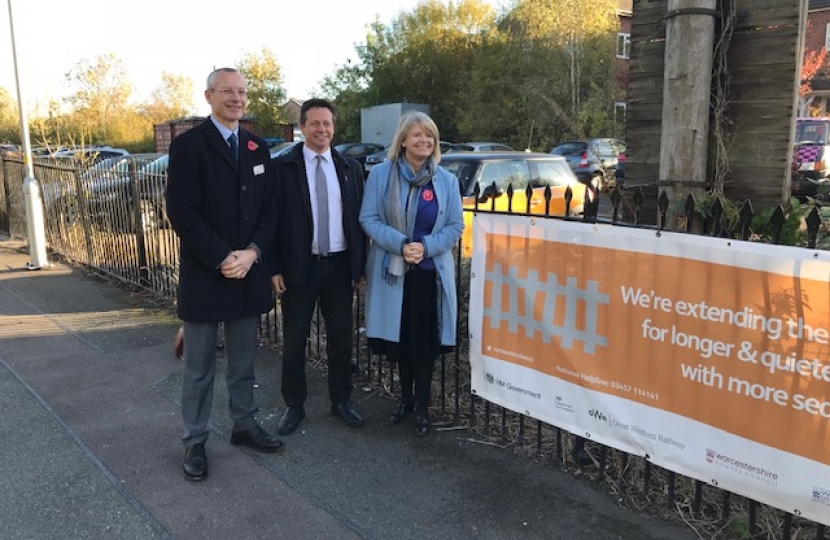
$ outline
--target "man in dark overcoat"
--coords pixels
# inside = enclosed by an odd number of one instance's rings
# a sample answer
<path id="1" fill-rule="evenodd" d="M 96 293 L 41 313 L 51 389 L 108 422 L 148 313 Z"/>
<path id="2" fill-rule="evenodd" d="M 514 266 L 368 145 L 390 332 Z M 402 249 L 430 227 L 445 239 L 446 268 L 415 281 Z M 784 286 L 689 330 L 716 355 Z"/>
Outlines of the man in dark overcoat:
<path id="1" fill-rule="evenodd" d="M 247 103 L 246 80 L 234 68 L 220 68 L 209 74 L 205 96 L 211 108 L 211 116 L 201 125 L 178 136 L 171 142 L 167 198 L 168 217 L 181 242 L 177 313 L 184 327 L 184 368 L 181 407 L 184 426 L 185 458 L 183 468 L 187 480 L 202 480 L 208 473 L 205 451 L 213 394 L 218 323 L 224 324 L 230 414 L 233 424 L 231 443 L 266 452 L 278 451 L 283 443 L 266 432 L 255 420 L 254 371 L 258 322 L 261 314 L 273 308 L 269 269 L 263 257 L 270 252 L 276 225 L 275 185 L 268 147 L 265 141 L 238 126 Z"/>

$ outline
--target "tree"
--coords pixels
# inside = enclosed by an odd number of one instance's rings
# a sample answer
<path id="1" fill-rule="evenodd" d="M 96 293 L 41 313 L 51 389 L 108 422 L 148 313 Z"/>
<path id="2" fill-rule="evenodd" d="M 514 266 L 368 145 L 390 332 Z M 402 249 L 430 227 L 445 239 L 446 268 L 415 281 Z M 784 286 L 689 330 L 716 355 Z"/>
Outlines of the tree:
<path id="1" fill-rule="evenodd" d="M 370 105 L 369 94 L 367 88 L 365 68 L 360 65 L 354 65 L 348 62 L 337 68 L 334 74 L 326 76 L 320 83 L 321 96 L 330 100 L 337 107 L 338 115 L 335 136 L 337 142 L 356 141 L 361 140 L 361 109 Z"/>
<path id="2" fill-rule="evenodd" d="M 17 144 L 21 143 L 20 134 L 20 123 L 19 110 L 16 102 L 5 88 L 0 87 L 0 142 L 11 142 Z"/>
<path id="3" fill-rule="evenodd" d="M 813 110 L 812 111 L 813 97 L 807 95 L 812 92 L 812 84 L 813 80 L 821 70 L 825 67 L 827 58 L 828 51 L 823 47 L 819 50 L 806 52 L 803 59 L 799 92 L 799 116 L 816 116 L 821 113 Z"/>
<path id="4" fill-rule="evenodd" d="M 91 60 L 80 60 L 65 76 L 70 85 L 76 88 L 75 93 L 65 101 L 72 106 L 74 119 L 90 134 L 92 143 L 103 144 L 122 138 L 125 133 L 124 126 L 127 122 L 128 102 L 132 92 L 132 88 L 121 60 L 109 53 L 97 57 Z"/>
<path id="5" fill-rule="evenodd" d="M 475 50 L 479 47 L 486 32 L 494 27 L 495 13 L 490 5 L 480 0 L 461 0 L 457 3 L 428 0 L 420 3 L 410 12 L 401 12 L 388 27 L 379 23 L 373 24 L 365 45 L 357 49 L 365 68 L 368 81 L 366 93 L 372 105 L 404 101 L 428 104 L 433 118 L 439 126 L 443 137 L 451 140 L 459 137 L 457 114 L 466 97 L 466 74 L 470 72 Z"/>
<path id="6" fill-rule="evenodd" d="M 141 108 L 143 112 L 151 121 L 153 125 L 185 117 L 189 114 L 193 107 L 193 81 L 188 77 L 171 73 L 164 71 L 161 76 L 161 85 L 153 91 L 150 98 Z"/>
<path id="7" fill-rule="evenodd" d="M 474 138 L 491 137 L 521 147 L 530 147 L 547 151 L 553 144 L 566 137 L 582 137 L 598 133 L 610 133 L 613 127 L 613 104 L 623 91 L 617 83 L 617 68 L 613 56 L 617 25 L 615 0 L 519 0 L 499 22 L 499 31 L 484 42 L 477 52 L 469 78 L 469 100 L 465 102 L 460 129 Z"/>
<path id="8" fill-rule="evenodd" d="M 286 101 L 286 93 L 283 87 L 283 79 L 281 68 L 274 55 L 268 48 L 264 48 L 260 53 L 248 53 L 238 62 L 236 67 L 245 78 L 247 82 L 248 100 L 247 111 L 255 120 L 262 134 L 272 136 L 280 133 L 279 125 L 283 122 L 282 109 Z"/>

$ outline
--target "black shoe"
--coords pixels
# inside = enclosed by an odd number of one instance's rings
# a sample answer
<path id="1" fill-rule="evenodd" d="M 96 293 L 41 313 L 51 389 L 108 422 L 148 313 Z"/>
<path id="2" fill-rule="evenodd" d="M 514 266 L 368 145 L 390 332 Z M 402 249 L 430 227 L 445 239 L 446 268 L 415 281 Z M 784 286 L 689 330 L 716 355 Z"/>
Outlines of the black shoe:
<path id="1" fill-rule="evenodd" d="M 298 427 L 300 422 L 305 416 L 304 407 L 292 407 L 288 406 L 279 423 L 277 432 L 281 435 L 287 435 L 293 433 Z"/>
<path id="2" fill-rule="evenodd" d="M 193 481 L 200 481 L 205 479 L 208 474 L 208 469 L 204 443 L 198 443 L 186 447 L 185 456 L 183 466 L 183 471 L 186 479 Z"/>
<path id="3" fill-rule="evenodd" d="M 390 422 L 396 424 L 397 424 L 404 420 L 414 409 L 414 405 L 408 405 L 403 402 L 399 402 L 390 417 Z"/>
<path id="4" fill-rule="evenodd" d="M 260 452 L 272 453 L 280 450 L 283 446 L 283 442 L 266 432 L 262 427 L 257 424 L 252 429 L 241 431 L 233 431 L 230 442 L 234 445 L 246 446 Z"/>
<path id="5" fill-rule="evenodd" d="M 415 428 L 418 435 L 421 436 L 427 435 L 431 429 L 431 424 L 428 412 L 417 411 L 415 415 Z"/>
<path id="6" fill-rule="evenodd" d="M 354 408 L 350 402 L 346 401 L 331 405 L 331 414 L 341 418 L 347 425 L 354 427 L 359 427 L 364 424 L 364 420 L 358 411 Z"/>

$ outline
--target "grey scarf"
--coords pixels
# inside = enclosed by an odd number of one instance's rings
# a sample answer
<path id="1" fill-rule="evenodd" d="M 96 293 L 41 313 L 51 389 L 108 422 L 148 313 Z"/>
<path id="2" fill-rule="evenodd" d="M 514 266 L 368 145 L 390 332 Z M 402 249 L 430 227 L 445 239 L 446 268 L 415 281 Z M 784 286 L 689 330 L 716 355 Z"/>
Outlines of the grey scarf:
<path id="1" fill-rule="evenodd" d="M 411 239 L 414 233 L 415 220 L 417 215 L 419 194 L 421 188 L 432 180 L 436 172 L 436 165 L 434 160 L 431 156 L 421 170 L 415 173 L 402 156 L 392 167 L 390 173 L 385 207 L 382 212 L 382 218 L 391 226 Z M 406 271 L 407 266 L 401 254 L 387 253 L 384 259 L 383 277 L 391 284 L 397 283 L 397 278 Z M 404 178 L 409 185 L 409 191 L 405 209 L 401 207 L 400 198 L 400 179 L 402 172 Z"/>

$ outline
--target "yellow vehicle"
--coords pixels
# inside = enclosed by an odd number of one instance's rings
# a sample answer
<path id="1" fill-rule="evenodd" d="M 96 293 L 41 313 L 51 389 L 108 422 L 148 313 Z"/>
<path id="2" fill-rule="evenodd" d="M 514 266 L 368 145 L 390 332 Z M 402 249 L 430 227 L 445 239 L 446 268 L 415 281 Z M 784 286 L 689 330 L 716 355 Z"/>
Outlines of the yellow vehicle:
<path id="1" fill-rule="evenodd" d="M 586 189 L 570 169 L 565 158 L 548 154 L 519 152 L 479 153 L 452 153 L 442 156 L 441 165 L 458 177 L 464 209 L 476 208 L 476 186 L 478 186 L 478 209 L 525 214 L 560 216 L 580 216 L 583 212 Z M 475 213 L 465 211 L 465 229 L 462 239 L 463 254 L 468 257 L 472 252 L 472 221 Z M 566 204 L 566 193 L 569 189 L 572 196 L 570 204 Z M 545 190 L 550 187 L 550 202 L 546 201 Z M 532 194 L 528 202 L 527 187 L 532 188 Z M 513 191 L 512 198 L 507 195 L 509 186 Z"/>

